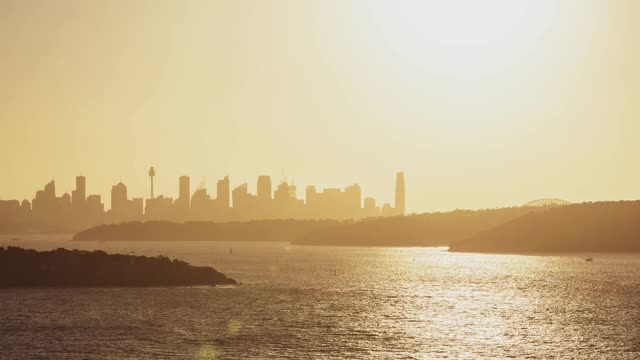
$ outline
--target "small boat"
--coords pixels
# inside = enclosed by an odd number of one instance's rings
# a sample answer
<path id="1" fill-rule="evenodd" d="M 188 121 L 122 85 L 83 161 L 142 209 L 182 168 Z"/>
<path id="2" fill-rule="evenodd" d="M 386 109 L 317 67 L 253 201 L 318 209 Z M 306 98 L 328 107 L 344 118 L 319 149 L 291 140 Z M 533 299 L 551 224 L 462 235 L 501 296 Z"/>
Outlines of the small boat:
<path id="1" fill-rule="evenodd" d="M 231 248 L 229 248 L 229 254 L 233 254 L 233 249 Z"/>
<path id="2" fill-rule="evenodd" d="M 590 258 L 586 258 L 585 261 L 589 262 L 593 262 L 594 261 L 593 258 L 589 257 Z"/>

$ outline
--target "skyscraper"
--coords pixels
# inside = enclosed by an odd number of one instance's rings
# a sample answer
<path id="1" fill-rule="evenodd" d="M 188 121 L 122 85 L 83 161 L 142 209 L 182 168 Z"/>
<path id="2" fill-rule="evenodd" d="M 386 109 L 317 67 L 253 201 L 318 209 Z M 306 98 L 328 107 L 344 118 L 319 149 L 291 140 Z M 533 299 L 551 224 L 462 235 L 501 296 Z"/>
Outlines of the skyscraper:
<path id="1" fill-rule="evenodd" d="M 56 196 L 55 193 L 55 180 L 51 180 L 50 182 L 45 185 L 44 189 L 44 193 L 47 198 L 53 201 L 53 198 L 54 200 Z"/>
<path id="2" fill-rule="evenodd" d="M 111 196 L 111 207 L 112 213 L 119 217 L 123 217 L 126 215 L 128 202 L 127 195 L 127 187 L 121 182 L 113 186 L 112 185 Z"/>
<path id="3" fill-rule="evenodd" d="M 277 187 L 275 191 L 274 192 L 274 201 L 281 203 L 286 203 L 289 198 L 291 198 L 291 193 L 289 184 L 285 181 L 282 181 Z"/>
<path id="4" fill-rule="evenodd" d="M 243 183 L 235 188 L 232 192 L 232 196 L 233 204 L 234 209 L 242 211 L 246 210 L 247 204 L 247 200 L 250 196 L 248 192 L 248 187 L 247 183 Z"/>
<path id="5" fill-rule="evenodd" d="M 348 217 L 357 217 L 362 207 L 362 197 L 361 193 L 362 193 L 360 186 L 357 184 L 353 184 L 345 189 L 345 195 L 344 193 L 345 203 L 345 207 L 349 210 Z"/>
<path id="6" fill-rule="evenodd" d="M 399 215 L 405 215 L 405 187 L 404 176 L 403 172 L 398 172 L 396 176 L 395 200 L 395 213 Z"/>
<path id="7" fill-rule="evenodd" d="M 217 182 L 217 196 L 216 200 L 218 201 L 221 206 L 226 208 L 230 207 L 230 184 L 228 176 L 226 176 Z"/>
<path id="8" fill-rule="evenodd" d="M 374 211 L 376 207 L 376 201 L 374 198 L 368 197 L 364 199 L 364 209 L 370 212 Z"/>
<path id="9" fill-rule="evenodd" d="M 85 202 L 86 196 L 86 178 L 83 176 L 76 176 L 76 188 L 72 193 L 72 204 L 77 206 L 78 205 Z"/>
<path id="10" fill-rule="evenodd" d="M 88 216 L 86 202 L 86 178 L 83 176 L 76 176 L 76 183 L 75 190 L 72 191 L 71 200 L 71 209 L 73 216 L 72 221 L 74 228 L 80 228 L 85 227 L 89 225 L 88 220 Z"/>
<path id="11" fill-rule="evenodd" d="M 178 202 L 182 208 L 190 208 L 190 178 L 187 176 L 180 176 L 179 181 L 179 195 Z"/>
<path id="12" fill-rule="evenodd" d="M 271 180 L 269 176 L 259 176 L 257 184 L 257 196 L 259 200 L 263 201 L 267 201 L 272 199 L 272 187 Z"/>
<path id="13" fill-rule="evenodd" d="M 306 206 L 310 207 L 314 205 L 318 194 L 315 186 L 307 186 L 306 189 L 305 200 L 306 198 Z"/>

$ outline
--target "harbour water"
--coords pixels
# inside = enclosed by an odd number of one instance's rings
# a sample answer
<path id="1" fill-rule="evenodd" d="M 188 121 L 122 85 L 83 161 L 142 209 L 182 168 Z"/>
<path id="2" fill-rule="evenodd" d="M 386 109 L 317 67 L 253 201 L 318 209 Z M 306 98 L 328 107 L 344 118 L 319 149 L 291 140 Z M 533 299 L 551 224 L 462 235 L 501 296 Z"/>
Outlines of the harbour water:
<path id="1" fill-rule="evenodd" d="M 250 359 L 422 359 L 533 358 L 640 359 L 640 255 L 606 254 L 581 254 L 550 256 L 455 254 L 440 248 L 374 248 L 293 246 L 285 243 L 165 242 L 75 242 L 62 235 L 2 235 L 0 245 L 48 250 L 60 247 L 144 255 L 166 255 L 198 265 L 209 265 L 242 283 L 236 287 L 100 288 L 46 288 L 0 289 L 0 359 L 133 359 L 141 358 Z"/>

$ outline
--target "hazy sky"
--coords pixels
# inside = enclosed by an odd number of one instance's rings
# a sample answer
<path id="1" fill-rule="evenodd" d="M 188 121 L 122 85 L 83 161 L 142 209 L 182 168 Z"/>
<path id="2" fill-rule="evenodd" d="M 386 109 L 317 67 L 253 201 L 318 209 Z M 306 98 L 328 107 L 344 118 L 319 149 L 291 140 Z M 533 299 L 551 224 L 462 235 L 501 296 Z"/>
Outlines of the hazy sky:
<path id="1" fill-rule="evenodd" d="M 55 178 L 59 195 L 73 190 L 75 174 L 87 175 L 88 193 L 100 193 L 108 207 L 111 185 L 123 180 L 132 196 L 148 196 L 148 166 L 156 165 L 156 193 L 177 197 L 178 175 L 191 175 L 194 188 L 203 178 L 214 195 L 216 179 L 228 174 L 233 187 L 245 181 L 254 194 L 257 175 L 269 174 L 275 183 L 283 176 L 294 179 L 301 197 L 305 186 L 342 187 L 355 182 L 380 202 L 392 202 L 395 171 L 405 170 L 408 212 L 517 205 L 540 197 L 558 197 L 571 201 L 640 199 L 640 2 L 619 0 L 355 1 L 338 0 L 174 1 L 58 1 L 0 0 L 0 167 L 0 199 L 30 198 L 48 181 Z"/>

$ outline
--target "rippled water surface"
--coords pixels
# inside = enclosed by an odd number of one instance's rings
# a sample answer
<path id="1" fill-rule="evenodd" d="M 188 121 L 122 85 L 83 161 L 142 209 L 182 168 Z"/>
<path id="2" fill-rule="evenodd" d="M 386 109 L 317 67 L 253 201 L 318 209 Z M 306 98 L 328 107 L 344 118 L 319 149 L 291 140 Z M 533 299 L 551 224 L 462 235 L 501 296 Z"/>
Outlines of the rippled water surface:
<path id="1" fill-rule="evenodd" d="M 279 243 L 162 242 L 116 243 L 72 242 L 62 236 L 36 236 L 11 241 L 12 236 L 2 236 L 0 246 L 12 245 L 43 250 L 61 247 L 150 255 L 166 254 L 200 265 L 210 265 L 241 282 L 242 286 L 225 288 L 195 287 L 169 288 L 62 288 L 0 289 L 0 359 L 188 358 L 205 359 L 261 359 L 266 358 L 327 359 L 536 358 L 640 359 L 640 255 L 593 255 L 535 256 L 456 254 L 441 249 L 300 247 Z M 595 256 L 595 262 L 584 262 L 586 256 Z"/>

